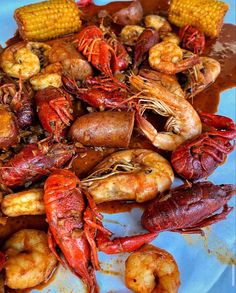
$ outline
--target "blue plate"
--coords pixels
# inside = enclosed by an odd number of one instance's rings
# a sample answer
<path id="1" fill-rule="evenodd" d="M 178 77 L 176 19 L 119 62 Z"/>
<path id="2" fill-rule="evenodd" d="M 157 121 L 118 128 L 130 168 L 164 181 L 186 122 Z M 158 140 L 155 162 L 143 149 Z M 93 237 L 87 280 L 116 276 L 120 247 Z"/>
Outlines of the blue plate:
<path id="1" fill-rule="evenodd" d="M 235 233 L 236 229 L 236 218 L 235 209 L 226 220 L 213 225 L 205 230 L 207 236 L 203 237 L 195 235 L 187 236 L 176 233 L 165 232 L 160 234 L 153 243 L 157 246 L 165 249 L 171 253 L 175 258 L 178 264 L 181 275 L 181 282 L 180 293 L 220 293 L 225 292 L 230 293 L 236 292 L 235 281 L 235 266 L 229 264 L 231 259 L 235 259 L 236 237 Z M 131 292 L 124 286 L 124 265 L 128 254 L 122 254 L 110 256 L 103 253 L 99 253 L 99 259 L 101 263 L 102 271 L 97 273 L 97 279 L 102 293 L 126 293 Z M 144 232 L 141 226 L 140 221 L 141 211 L 137 209 L 133 209 L 130 213 L 126 213 L 110 215 L 105 215 L 104 224 L 118 236 L 138 234 Z M 31 3 L 40 2 L 36 0 L 4 1 L 1 6 L 0 17 L 0 25 L 1 29 L 0 38 L 0 43 L 4 46 L 6 40 L 13 36 L 16 29 L 16 25 L 13 18 L 14 10 L 18 7 Z M 52 282 L 40 291 L 45 293 L 66 292 L 85 292 L 82 282 L 69 271 L 60 266 Z M 236 183 L 236 169 L 235 152 L 229 155 L 226 163 L 218 168 L 209 179 L 215 183 Z M 236 120 L 236 93 L 235 88 L 223 92 L 221 96 L 221 101 L 218 110 L 220 114 L 228 116 Z M 230 9 L 225 18 L 226 23 L 235 23 L 235 0 L 225 1 L 230 4 Z M 110 1 L 96 0 L 95 3 L 99 5 L 105 4 Z M 235 197 L 230 201 L 230 205 L 236 207 Z M 39 292 L 39 290 L 33 290 L 30 292 Z"/>

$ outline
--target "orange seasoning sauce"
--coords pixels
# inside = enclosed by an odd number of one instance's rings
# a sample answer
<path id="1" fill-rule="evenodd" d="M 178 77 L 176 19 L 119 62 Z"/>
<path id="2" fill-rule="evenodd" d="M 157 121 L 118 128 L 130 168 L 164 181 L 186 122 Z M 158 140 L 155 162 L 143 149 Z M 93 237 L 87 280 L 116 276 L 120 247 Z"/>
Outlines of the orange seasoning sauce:
<path id="1" fill-rule="evenodd" d="M 220 36 L 216 39 L 207 41 L 206 48 L 203 55 L 211 57 L 219 61 L 221 65 L 221 70 L 220 74 L 214 83 L 202 92 L 193 98 L 193 106 L 197 109 L 199 109 L 203 111 L 212 113 L 217 112 L 217 108 L 220 100 L 220 93 L 225 90 L 236 86 L 236 26 L 232 24 L 224 24 L 221 31 Z"/>

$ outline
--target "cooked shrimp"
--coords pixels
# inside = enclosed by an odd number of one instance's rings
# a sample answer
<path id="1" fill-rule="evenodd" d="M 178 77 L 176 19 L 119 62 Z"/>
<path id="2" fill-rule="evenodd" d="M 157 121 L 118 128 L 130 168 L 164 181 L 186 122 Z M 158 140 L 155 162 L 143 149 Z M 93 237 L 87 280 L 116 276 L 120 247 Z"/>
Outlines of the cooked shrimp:
<path id="1" fill-rule="evenodd" d="M 4 248 L 5 252 L 7 256 L 7 261 L 4 267 L 6 274 L 6 278 L 5 282 L 8 287 L 12 289 L 24 289 L 28 288 L 33 287 L 43 282 L 48 280 L 52 274 L 53 270 L 55 269 L 57 264 L 57 260 L 53 253 L 50 250 L 48 246 L 46 233 L 42 231 L 30 229 L 24 229 L 17 232 L 10 237 L 6 242 Z"/>
<path id="2" fill-rule="evenodd" d="M 163 17 L 156 15 L 147 15 L 144 20 L 146 27 L 151 27 L 159 31 L 160 32 L 168 32 L 172 31 L 172 29 L 168 21 Z"/>
<path id="3" fill-rule="evenodd" d="M 180 275 L 177 264 L 175 260 L 171 254 L 164 250 L 156 247 L 152 245 L 145 245 L 140 249 L 134 252 L 130 255 L 126 261 L 125 268 L 125 282 L 126 286 L 134 292 L 137 293 L 177 293 L 180 285 Z"/>
<path id="4" fill-rule="evenodd" d="M 82 187 L 87 188 L 89 192 L 97 203 L 115 200 L 135 200 L 138 202 L 143 202 L 151 199 L 157 196 L 158 193 L 169 189 L 173 181 L 174 177 L 173 171 L 168 161 L 154 151 L 145 149 L 132 149 L 117 152 L 112 154 L 104 159 L 103 161 L 98 164 L 91 175 L 81 181 Z"/>
<path id="5" fill-rule="evenodd" d="M 186 71 L 187 81 L 184 86 L 184 90 L 186 94 L 186 98 L 191 98 L 203 90 L 211 84 L 215 82 L 216 79 L 220 73 L 221 69 L 220 63 L 216 60 L 212 58 L 208 57 L 200 57 L 200 64 L 195 65 L 193 68 Z"/>
<path id="6" fill-rule="evenodd" d="M 154 146 L 164 150 L 173 151 L 182 143 L 186 140 L 192 138 L 201 134 L 202 126 L 200 119 L 196 111 L 186 99 L 177 95 L 170 93 L 169 91 L 154 80 L 147 79 L 140 76 L 131 75 L 129 79 L 131 85 L 141 92 L 133 97 L 138 99 L 138 101 L 137 110 L 138 108 L 137 118 L 138 126 L 146 136 L 150 139 Z M 158 115 L 169 117 L 166 123 L 165 128 L 166 132 L 159 132 L 142 116 L 146 110 L 151 110 Z"/>
<path id="7" fill-rule="evenodd" d="M 13 217 L 24 215 L 37 215 L 44 214 L 45 210 L 43 198 L 43 190 L 39 188 L 37 189 L 31 189 L 16 193 L 7 195 L 3 198 L 1 205 L 2 210 L 4 214 L 8 216 Z"/>
<path id="8" fill-rule="evenodd" d="M 51 50 L 51 46 L 47 44 L 40 42 L 28 42 L 26 46 L 26 48 L 30 50 L 33 53 L 38 56 L 39 60 L 40 60 L 40 64 L 41 68 L 45 67 L 48 63 L 49 54 Z"/>
<path id="9" fill-rule="evenodd" d="M 5 72 L 9 75 L 16 78 L 21 78 L 24 80 L 28 79 L 33 76 L 39 73 L 40 69 L 40 61 L 37 55 L 33 53 L 30 49 L 26 47 L 26 43 L 24 42 L 19 42 L 5 49 L 1 55 L 1 60 L 0 64 L 4 72 Z"/>
<path id="10" fill-rule="evenodd" d="M 179 46 L 172 42 L 163 41 L 153 46 L 149 51 L 149 63 L 152 68 L 167 74 L 175 74 L 179 72 L 183 71 L 191 67 L 199 62 L 199 57 L 191 52 L 181 49 Z"/>
<path id="11" fill-rule="evenodd" d="M 180 39 L 178 35 L 174 33 L 170 32 L 166 33 L 162 33 L 160 36 L 160 39 L 161 37 L 162 41 L 165 41 L 173 43 L 177 45 L 181 44 L 180 43 Z"/>
<path id="12" fill-rule="evenodd" d="M 124 44 L 132 46 L 135 45 L 137 40 L 142 33 L 145 29 L 144 27 L 137 25 L 126 25 L 122 30 L 120 34 L 121 39 Z"/>
<path id="13" fill-rule="evenodd" d="M 154 70 L 145 69 L 141 69 L 138 74 L 145 78 L 153 80 L 157 82 L 162 86 L 164 87 L 170 92 L 175 95 L 185 98 L 185 96 L 184 92 L 181 87 L 175 75 L 170 75 L 160 72 Z"/>
<path id="14" fill-rule="evenodd" d="M 62 82 L 61 75 L 57 73 L 41 73 L 34 76 L 30 79 L 30 82 L 34 90 L 39 90 L 44 89 L 50 86 L 56 87 L 58 88 L 62 86 Z"/>

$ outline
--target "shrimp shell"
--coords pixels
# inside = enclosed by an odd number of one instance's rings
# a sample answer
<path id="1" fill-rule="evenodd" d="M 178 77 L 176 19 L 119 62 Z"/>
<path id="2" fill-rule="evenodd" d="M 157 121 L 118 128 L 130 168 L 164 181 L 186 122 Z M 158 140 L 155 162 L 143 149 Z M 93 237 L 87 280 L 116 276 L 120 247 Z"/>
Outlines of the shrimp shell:
<path id="1" fill-rule="evenodd" d="M 35 75 L 39 73 L 40 69 L 40 61 L 37 55 L 30 50 L 30 49 L 26 47 L 26 43 L 24 42 L 20 42 L 6 48 L 1 55 L 1 57 L 0 64 L 4 72 L 11 76 L 11 77 L 20 78 L 24 80 L 26 80 Z"/>
<path id="2" fill-rule="evenodd" d="M 145 149 L 133 149 L 116 152 L 112 154 L 104 159 L 103 161 L 98 164 L 91 175 L 81 181 L 82 187 L 86 187 L 97 203 L 115 200 L 135 200 L 138 202 L 143 202 L 155 198 L 159 192 L 162 192 L 169 189 L 174 179 L 173 171 L 168 161 L 154 151 Z"/>
<path id="3" fill-rule="evenodd" d="M 43 198 L 43 190 L 39 188 L 35 189 L 25 190 L 21 192 L 7 195 L 3 198 L 1 205 L 2 210 L 4 214 L 11 217 L 15 217 L 25 215 L 37 215 L 44 214 L 45 212 L 45 208 Z"/>
<path id="4" fill-rule="evenodd" d="M 57 73 L 43 73 L 45 74 L 40 74 L 33 76 L 30 80 L 30 82 L 34 90 L 41 90 L 51 86 L 58 88 L 62 86 L 62 84 L 61 75 Z"/>
<path id="5" fill-rule="evenodd" d="M 163 41 L 153 46 L 149 51 L 149 63 L 152 68 L 167 74 L 175 74 L 177 73 L 193 67 L 193 65 L 198 64 L 200 61 L 198 55 L 192 53 L 186 50 L 181 49 L 178 45 L 172 42 Z"/>

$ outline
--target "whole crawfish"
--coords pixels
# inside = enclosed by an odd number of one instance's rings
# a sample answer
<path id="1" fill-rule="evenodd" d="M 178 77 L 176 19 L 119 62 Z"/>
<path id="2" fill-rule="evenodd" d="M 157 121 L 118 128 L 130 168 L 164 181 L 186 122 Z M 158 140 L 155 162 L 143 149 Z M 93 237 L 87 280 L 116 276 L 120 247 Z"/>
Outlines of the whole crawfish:
<path id="1" fill-rule="evenodd" d="M 107 76 L 112 77 L 114 72 L 126 69 L 128 66 L 130 61 L 129 56 L 122 44 L 115 38 L 113 37 L 106 40 L 104 36 L 103 31 L 99 28 L 96 25 L 86 27 L 79 33 L 76 41 L 78 50 L 86 57 L 89 62 L 100 71 Z"/>
<path id="2" fill-rule="evenodd" d="M 33 102 L 32 97 L 33 99 L 33 93 L 31 89 L 27 83 L 23 83 L 20 79 L 18 82 L 5 74 L 5 73 L 0 72 L 0 103 L 6 106 L 16 116 L 17 124 L 19 128 L 24 128 L 28 126 L 32 125 L 34 119 Z"/>
<path id="3" fill-rule="evenodd" d="M 95 67 L 106 75 L 108 76 L 112 76 L 112 73 L 118 70 L 117 58 L 115 53 L 111 46 L 107 44 L 104 38 L 103 33 L 99 28 L 93 25 L 94 26 L 89 26 L 84 28 L 78 35 L 77 39 L 78 49 L 87 59 Z"/>
<path id="4" fill-rule="evenodd" d="M 72 80 L 65 76 L 62 77 L 64 87 L 65 85 L 66 90 L 73 94 L 78 98 L 92 106 L 97 108 L 104 109 L 110 109 L 114 108 L 127 109 L 127 103 L 126 103 L 128 96 L 126 89 L 126 85 L 114 78 L 98 76 L 99 77 L 90 77 L 86 79 L 84 83 L 85 83 L 86 87 L 78 87 L 76 83 Z"/>
<path id="5" fill-rule="evenodd" d="M 196 54 L 202 54 L 203 50 L 204 52 L 205 44 L 205 34 L 195 27 L 188 25 L 186 25 L 182 27 L 179 32 L 179 36 L 182 42 L 182 47 L 188 50 L 190 50 L 194 52 Z"/>
<path id="6" fill-rule="evenodd" d="M 218 166 L 224 162 L 228 154 L 234 150 L 234 144 L 229 143 L 236 138 L 236 125 L 230 118 L 223 116 L 206 113 L 199 113 L 202 123 L 215 128 L 212 130 L 206 131 L 196 138 L 187 141 L 180 145 L 176 150 L 172 152 L 171 161 L 173 167 L 178 175 L 189 180 L 195 180 L 209 176 Z"/>
<path id="7" fill-rule="evenodd" d="M 73 120 L 73 112 L 72 97 L 68 93 L 63 90 L 59 88 L 50 87 L 37 91 L 35 97 L 35 101 L 37 106 L 37 110 L 40 121 L 44 129 L 51 133 L 58 143 L 65 134 L 65 131 L 68 126 L 70 126 L 70 122 Z"/>
<path id="8" fill-rule="evenodd" d="M 150 233 L 142 235 L 120 238 L 116 238 L 111 241 L 108 237 L 112 234 L 109 230 L 105 229 L 102 224 L 102 215 L 98 213 L 96 205 L 90 195 L 84 190 L 79 189 L 79 180 L 73 172 L 63 169 L 56 171 L 47 178 L 44 188 L 45 190 L 44 196 L 46 215 L 49 226 L 49 246 L 61 262 L 63 262 L 57 254 L 55 248 L 56 244 L 59 246 L 71 270 L 85 282 L 90 292 L 97 292 L 97 288 L 94 271 L 100 269 L 97 253 L 97 248 L 106 253 L 117 253 L 127 251 L 132 251 L 153 240 L 157 235 L 157 233 Z"/>
<path id="9" fill-rule="evenodd" d="M 37 144 L 29 144 L 24 146 L 21 151 L 14 156 L 5 164 L 0 168 L 0 182 L 12 188 L 23 186 L 27 183 L 34 182 L 40 180 L 44 175 L 48 175 L 53 169 L 62 167 L 72 156 L 75 152 L 74 146 L 61 143 L 52 144 L 47 141 L 42 141 Z"/>
<path id="10" fill-rule="evenodd" d="M 189 186 L 183 185 L 172 190 L 166 199 L 161 200 L 157 199 L 150 204 L 143 213 L 141 220 L 142 225 L 151 232 L 170 231 L 185 233 L 198 233 L 203 234 L 202 228 L 217 222 L 226 218 L 226 217 L 233 208 L 228 206 L 227 203 L 232 196 L 236 194 L 236 186 L 229 184 L 215 185 L 210 182 L 197 182 L 199 183 L 194 183 Z M 223 211 L 219 211 L 222 207 Z"/>

